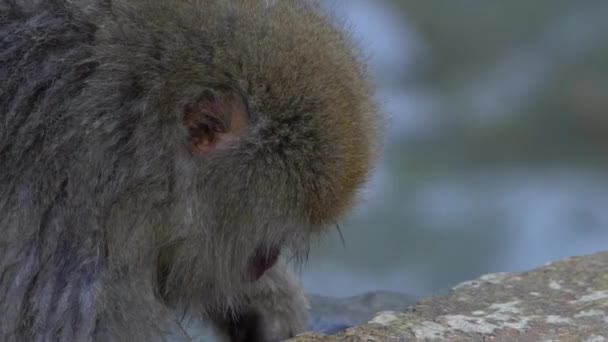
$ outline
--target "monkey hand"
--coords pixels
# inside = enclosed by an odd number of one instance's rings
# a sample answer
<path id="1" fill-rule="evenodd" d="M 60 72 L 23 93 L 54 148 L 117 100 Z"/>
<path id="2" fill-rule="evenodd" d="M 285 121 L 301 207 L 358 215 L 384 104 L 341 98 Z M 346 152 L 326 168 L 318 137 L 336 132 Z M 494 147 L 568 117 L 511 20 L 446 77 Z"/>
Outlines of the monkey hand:
<path id="1" fill-rule="evenodd" d="M 237 313 L 237 318 L 232 324 L 231 335 L 232 341 L 237 342 L 251 341 L 268 342 L 282 341 L 303 332 L 306 328 L 307 314 L 309 306 L 303 292 L 294 276 L 283 263 L 279 263 L 267 271 L 253 286 L 247 296 L 250 305 L 241 312 Z"/>

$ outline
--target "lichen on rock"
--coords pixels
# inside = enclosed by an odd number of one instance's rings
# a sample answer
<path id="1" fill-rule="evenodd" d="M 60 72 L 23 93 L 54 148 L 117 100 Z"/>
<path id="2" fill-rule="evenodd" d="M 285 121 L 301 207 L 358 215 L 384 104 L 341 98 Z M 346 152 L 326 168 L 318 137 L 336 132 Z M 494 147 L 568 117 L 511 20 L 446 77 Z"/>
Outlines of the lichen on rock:
<path id="1" fill-rule="evenodd" d="M 462 283 L 443 296 L 425 298 L 402 312 L 395 311 L 379 313 L 367 323 L 344 330 L 333 335 L 324 335 L 317 333 L 307 333 L 290 340 L 294 342 L 317 341 L 485 341 L 490 339 L 494 341 L 590 341 L 597 342 L 608 341 L 608 251 L 587 256 L 569 258 L 549 263 L 542 267 L 531 271 L 516 273 L 500 273 L 485 275 L 476 280 Z"/>

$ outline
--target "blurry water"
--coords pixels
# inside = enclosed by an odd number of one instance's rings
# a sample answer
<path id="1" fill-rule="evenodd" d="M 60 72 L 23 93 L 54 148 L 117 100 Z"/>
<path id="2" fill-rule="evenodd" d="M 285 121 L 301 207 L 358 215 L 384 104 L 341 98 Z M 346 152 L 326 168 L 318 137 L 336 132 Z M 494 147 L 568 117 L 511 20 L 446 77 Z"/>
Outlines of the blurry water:
<path id="1" fill-rule="evenodd" d="M 312 258 L 303 275 L 304 285 L 311 291 L 328 295 L 343 296 L 375 289 L 394 290 L 423 295 L 445 290 L 461 281 L 489 272 L 525 270 L 565 256 L 586 254 L 605 249 L 608 245 L 608 209 L 608 181 L 605 176 L 582 170 L 545 170 L 499 171 L 481 175 L 447 179 L 423 186 L 416 192 L 404 196 L 403 224 L 389 227 L 371 226 L 360 227 L 354 224 L 342 230 L 346 241 L 345 248 L 335 236 L 324 241 Z"/>

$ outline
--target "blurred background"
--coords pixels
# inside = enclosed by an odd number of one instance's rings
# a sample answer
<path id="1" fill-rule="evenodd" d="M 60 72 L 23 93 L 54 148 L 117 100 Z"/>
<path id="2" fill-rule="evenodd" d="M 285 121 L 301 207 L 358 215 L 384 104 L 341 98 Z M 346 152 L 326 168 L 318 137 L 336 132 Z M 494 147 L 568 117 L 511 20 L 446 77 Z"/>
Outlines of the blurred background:
<path id="1" fill-rule="evenodd" d="M 442 293 L 459 283 L 486 273 L 529 270 L 557 258 L 608 250 L 608 0 L 517 0 L 499 1 L 477 0 L 439 1 L 371 0 L 337 0 L 327 7 L 347 22 L 362 48 L 369 56 L 370 69 L 378 88 L 377 99 L 389 118 L 383 157 L 355 212 L 340 223 L 344 244 L 336 230 L 323 238 L 314 248 L 301 276 L 308 292 L 341 297 L 376 290 L 394 290 L 419 296 Z"/>

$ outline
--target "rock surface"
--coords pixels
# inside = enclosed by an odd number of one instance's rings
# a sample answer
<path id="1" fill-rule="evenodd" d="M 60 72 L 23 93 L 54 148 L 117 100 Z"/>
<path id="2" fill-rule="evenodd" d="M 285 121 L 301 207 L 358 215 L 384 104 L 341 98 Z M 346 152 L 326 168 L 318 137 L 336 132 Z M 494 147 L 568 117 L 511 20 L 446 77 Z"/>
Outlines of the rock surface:
<path id="1" fill-rule="evenodd" d="M 608 252 L 582 257 L 574 257 L 554 262 L 532 271 L 517 273 L 501 273 L 485 275 L 477 280 L 466 282 L 457 286 L 447 295 L 422 299 L 414 306 L 404 311 L 381 312 L 370 322 L 344 330 L 334 335 L 324 335 L 317 333 L 303 334 L 289 341 L 295 342 L 318 341 L 507 341 L 570 341 L 599 342 L 608 341 Z"/>

